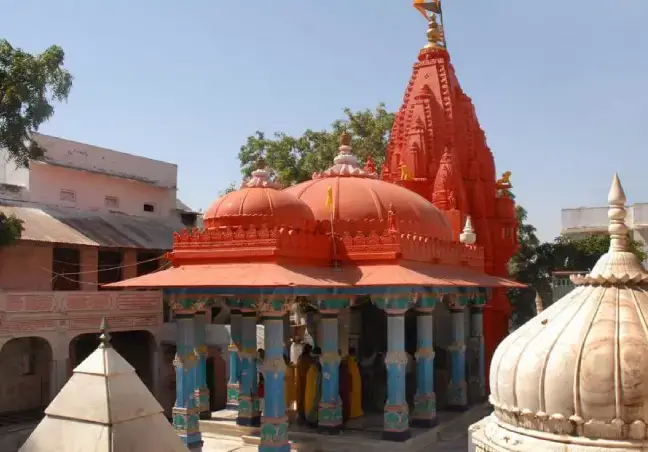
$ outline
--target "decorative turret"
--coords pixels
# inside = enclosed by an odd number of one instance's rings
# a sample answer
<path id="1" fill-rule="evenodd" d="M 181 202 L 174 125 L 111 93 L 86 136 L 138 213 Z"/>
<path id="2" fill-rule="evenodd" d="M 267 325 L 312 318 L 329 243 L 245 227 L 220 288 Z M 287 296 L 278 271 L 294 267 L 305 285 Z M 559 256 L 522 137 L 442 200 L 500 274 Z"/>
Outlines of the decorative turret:
<path id="1" fill-rule="evenodd" d="M 471 245 L 475 244 L 476 240 L 476 235 L 473 229 L 470 216 L 467 216 L 465 226 L 462 233 L 460 235 L 460 242 L 467 245 Z"/>

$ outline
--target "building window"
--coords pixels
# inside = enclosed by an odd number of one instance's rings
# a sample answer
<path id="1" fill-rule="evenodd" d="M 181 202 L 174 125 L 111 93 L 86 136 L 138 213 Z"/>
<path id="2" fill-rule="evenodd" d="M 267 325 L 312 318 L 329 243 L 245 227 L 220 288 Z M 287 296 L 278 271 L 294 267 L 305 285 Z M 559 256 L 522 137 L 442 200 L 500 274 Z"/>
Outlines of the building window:
<path id="1" fill-rule="evenodd" d="M 57 291 L 71 291 L 80 289 L 80 250 L 73 248 L 54 247 L 52 251 L 52 271 L 53 275 L 52 284 L 52 290 Z"/>
<path id="2" fill-rule="evenodd" d="M 60 200 L 69 203 L 75 203 L 76 201 L 76 195 L 75 191 L 71 190 L 61 190 L 60 193 Z"/>
<path id="3" fill-rule="evenodd" d="M 157 271 L 159 268 L 159 257 L 164 253 L 153 251 L 143 251 L 137 253 L 137 276 L 141 276 Z"/>
<path id="4" fill-rule="evenodd" d="M 148 212 L 154 212 L 155 210 L 155 205 L 151 203 L 144 203 L 143 206 L 143 211 Z"/>
<path id="5" fill-rule="evenodd" d="M 98 250 L 98 278 L 99 290 L 102 290 L 102 285 L 121 281 L 123 277 L 123 259 L 122 252 L 118 250 Z"/>
<path id="6" fill-rule="evenodd" d="M 119 206 L 119 200 L 117 197 L 111 196 L 105 196 L 105 206 L 109 208 L 118 208 Z"/>

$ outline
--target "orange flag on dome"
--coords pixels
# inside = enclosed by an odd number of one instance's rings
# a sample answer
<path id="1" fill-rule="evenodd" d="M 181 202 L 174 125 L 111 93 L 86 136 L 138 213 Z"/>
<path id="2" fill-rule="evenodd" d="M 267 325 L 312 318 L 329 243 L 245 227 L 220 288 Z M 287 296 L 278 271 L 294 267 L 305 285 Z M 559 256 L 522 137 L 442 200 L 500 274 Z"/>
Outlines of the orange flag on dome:
<path id="1" fill-rule="evenodd" d="M 441 5 L 441 0 L 414 0 L 413 6 L 427 19 L 429 19 L 427 12 L 438 14 L 442 14 Z"/>
<path id="2" fill-rule="evenodd" d="M 327 190 L 327 194 L 325 204 L 325 206 L 328 210 L 332 212 L 333 208 L 333 190 L 331 186 L 329 186 Z"/>

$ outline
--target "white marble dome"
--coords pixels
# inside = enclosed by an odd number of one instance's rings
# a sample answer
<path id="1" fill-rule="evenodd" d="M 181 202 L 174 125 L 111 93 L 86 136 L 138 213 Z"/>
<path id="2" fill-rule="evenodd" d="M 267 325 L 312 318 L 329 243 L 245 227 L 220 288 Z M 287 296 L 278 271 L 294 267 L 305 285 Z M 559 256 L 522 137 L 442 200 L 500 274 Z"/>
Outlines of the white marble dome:
<path id="1" fill-rule="evenodd" d="M 608 197 L 611 241 L 609 252 L 604 255 L 588 275 L 572 279 L 577 286 L 573 291 L 549 307 L 510 335 L 499 345 L 492 359 L 490 370 L 491 402 L 494 407 L 493 421 L 508 431 L 544 440 L 575 444 L 630 449 L 647 447 L 648 393 L 648 273 L 628 247 L 625 204 L 626 198 L 616 174 Z"/>

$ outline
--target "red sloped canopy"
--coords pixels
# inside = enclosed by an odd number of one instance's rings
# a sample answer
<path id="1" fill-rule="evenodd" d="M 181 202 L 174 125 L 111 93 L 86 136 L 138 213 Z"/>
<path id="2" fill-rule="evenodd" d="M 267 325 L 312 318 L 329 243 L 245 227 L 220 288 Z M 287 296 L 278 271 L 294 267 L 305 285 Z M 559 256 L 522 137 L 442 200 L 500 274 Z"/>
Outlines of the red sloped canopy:
<path id="1" fill-rule="evenodd" d="M 398 263 L 384 264 L 344 265 L 339 271 L 329 267 L 317 267 L 272 263 L 230 263 L 180 266 L 104 286 L 110 288 L 195 287 L 314 287 L 393 286 L 416 286 L 514 288 L 526 286 L 513 281 L 480 273 L 466 267 L 456 267 L 409 261 L 403 261 Z"/>

